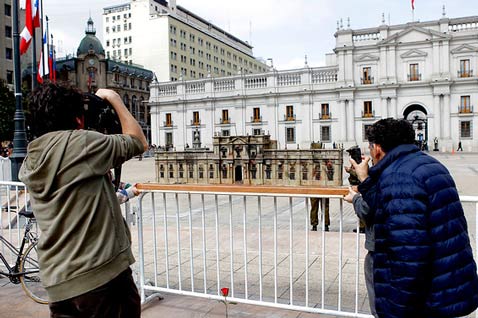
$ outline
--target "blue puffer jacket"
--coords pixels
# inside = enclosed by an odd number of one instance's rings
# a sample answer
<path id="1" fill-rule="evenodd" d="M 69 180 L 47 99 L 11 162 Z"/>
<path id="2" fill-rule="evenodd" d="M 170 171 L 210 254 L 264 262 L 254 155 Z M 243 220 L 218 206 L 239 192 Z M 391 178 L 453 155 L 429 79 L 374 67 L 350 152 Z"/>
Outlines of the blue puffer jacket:
<path id="1" fill-rule="evenodd" d="M 474 261 L 467 230 L 467 225 L 454 181 L 446 168 L 435 159 L 422 152 L 415 145 L 400 145 L 387 153 L 383 159 L 370 169 L 368 178 L 358 187 L 368 204 L 375 212 L 375 227 L 374 282 L 376 297 L 376 307 L 380 318 L 447 318 L 467 315 L 478 307 L 478 282 L 476 265 Z M 375 191 L 368 190 L 375 186 Z"/>

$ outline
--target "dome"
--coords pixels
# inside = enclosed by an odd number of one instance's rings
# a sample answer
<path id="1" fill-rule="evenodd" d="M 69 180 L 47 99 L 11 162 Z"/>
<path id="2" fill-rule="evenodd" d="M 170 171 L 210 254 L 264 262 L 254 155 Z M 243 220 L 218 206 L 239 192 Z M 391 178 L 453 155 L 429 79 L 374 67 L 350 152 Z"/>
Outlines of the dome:
<path id="1" fill-rule="evenodd" d="M 104 49 L 100 41 L 96 36 L 96 31 L 93 21 L 90 16 L 87 23 L 87 27 L 85 31 L 85 36 L 80 43 L 77 52 L 77 56 L 90 53 L 90 51 L 94 51 L 95 54 L 100 54 L 104 55 L 105 53 Z"/>

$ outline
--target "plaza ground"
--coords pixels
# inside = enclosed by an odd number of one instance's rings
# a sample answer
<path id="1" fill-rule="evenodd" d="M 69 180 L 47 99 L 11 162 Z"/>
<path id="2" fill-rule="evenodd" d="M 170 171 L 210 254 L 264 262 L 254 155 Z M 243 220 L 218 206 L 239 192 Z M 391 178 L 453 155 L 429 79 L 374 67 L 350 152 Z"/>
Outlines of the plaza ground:
<path id="1" fill-rule="evenodd" d="M 160 301 L 155 300 L 143 307 L 143 317 L 161 317 L 165 316 L 178 317 L 225 317 L 225 309 L 223 304 L 215 300 L 210 300 L 192 297 L 167 294 L 163 294 L 164 299 Z M 455 179 L 460 195 L 478 196 L 478 190 L 475 185 L 478 175 L 478 154 L 460 153 L 432 153 L 435 157 L 446 165 Z M 48 307 L 36 304 L 25 296 L 20 286 L 9 284 L 6 279 L 0 279 L 0 317 L 4 318 L 39 317 L 49 317 Z M 333 316 L 297 312 L 297 311 L 284 310 L 241 304 L 229 306 L 229 317 L 313 317 L 332 318 Z M 133 159 L 125 164 L 123 170 L 123 180 L 133 183 L 138 182 L 154 182 L 155 175 L 153 158 L 144 158 L 143 160 Z M 351 213 L 346 213 L 346 217 L 353 217 Z M 332 214 L 330 222 L 334 223 L 334 218 Z M 469 220 L 471 224 L 476 220 Z"/>

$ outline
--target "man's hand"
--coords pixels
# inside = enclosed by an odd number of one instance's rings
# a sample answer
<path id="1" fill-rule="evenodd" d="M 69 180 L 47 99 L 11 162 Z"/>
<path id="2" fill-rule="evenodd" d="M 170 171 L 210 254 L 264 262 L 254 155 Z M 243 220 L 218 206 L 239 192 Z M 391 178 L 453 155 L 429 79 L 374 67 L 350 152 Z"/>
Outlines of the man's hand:
<path id="1" fill-rule="evenodd" d="M 96 95 L 110 103 L 116 112 L 120 121 L 122 128 L 122 133 L 128 135 L 134 136 L 142 142 L 144 150 L 145 152 L 148 148 L 148 144 L 141 127 L 134 117 L 130 113 L 124 104 L 120 96 L 115 91 L 108 89 L 97 89 Z"/>
<path id="2" fill-rule="evenodd" d="M 349 193 L 343 198 L 346 202 L 350 203 L 354 202 L 353 201 L 354 196 L 358 193 L 350 186 L 349 187 Z"/>
<path id="3" fill-rule="evenodd" d="M 355 160 L 351 158 L 349 160 L 356 173 L 358 178 L 360 182 L 363 182 L 368 176 L 368 171 L 369 167 L 368 164 L 371 158 L 363 156 L 362 158 L 362 162 L 358 165 Z"/>

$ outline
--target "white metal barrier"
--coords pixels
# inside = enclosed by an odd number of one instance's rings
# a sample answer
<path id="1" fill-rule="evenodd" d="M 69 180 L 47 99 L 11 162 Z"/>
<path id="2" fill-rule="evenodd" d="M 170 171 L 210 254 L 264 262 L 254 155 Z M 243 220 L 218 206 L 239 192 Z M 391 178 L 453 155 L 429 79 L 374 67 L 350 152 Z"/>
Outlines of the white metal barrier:
<path id="1" fill-rule="evenodd" d="M 24 184 L 20 182 L 12 182 L 0 181 L 0 235 L 2 236 L 15 246 L 19 246 L 23 238 L 23 225 L 25 222 L 25 218 L 18 215 L 18 212 L 25 208 L 29 210 L 28 199 L 28 194 Z M 9 262 L 11 265 L 16 261 L 16 255 L 13 255 L 9 249 L 5 247 L 0 240 L 0 251 Z M 5 267 L 1 261 L 0 266 Z"/>
<path id="2" fill-rule="evenodd" d="M 371 317 L 363 273 L 363 261 L 366 252 L 363 248 L 363 236 L 352 232 L 352 228 L 358 229 L 358 221 L 354 218 L 352 205 L 342 203 L 344 190 L 327 190 L 274 187 L 197 186 L 187 185 L 144 185 L 139 185 L 143 193 L 140 197 L 138 219 L 140 290 L 143 301 L 147 301 L 145 292 L 162 292 L 222 300 L 221 287 L 230 288 L 230 301 L 235 302 L 347 317 Z M 318 232 L 310 232 L 309 201 L 311 197 L 330 198 L 330 209 L 336 211 L 336 219 L 331 219 L 331 232 L 325 232 L 325 219 L 321 218 Z M 461 197 L 467 217 L 475 255 L 478 243 L 476 217 L 478 210 L 478 197 Z M 322 215 L 321 206 L 318 215 Z"/>
<path id="3" fill-rule="evenodd" d="M 0 181 L 11 181 L 11 162 L 9 158 L 7 158 L 0 156 Z"/>

